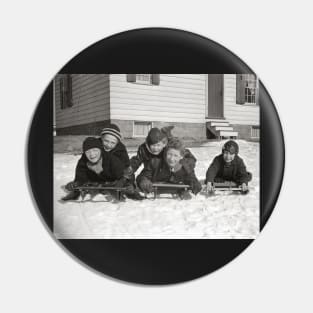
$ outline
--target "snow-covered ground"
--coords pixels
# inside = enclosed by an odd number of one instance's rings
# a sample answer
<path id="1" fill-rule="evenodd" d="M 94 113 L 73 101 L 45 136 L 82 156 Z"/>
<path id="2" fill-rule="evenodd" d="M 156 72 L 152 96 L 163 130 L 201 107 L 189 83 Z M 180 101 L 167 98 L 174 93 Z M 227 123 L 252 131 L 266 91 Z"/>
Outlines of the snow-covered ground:
<path id="1" fill-rule="evenodd" d="M 129 199 L 125 202 L 115 203 L 108 202 L 106 195 L 97 195 L 92 201 L 63 203 L 58 200 L 66 194 L 61 187 L 73 179 L 76 164 L 80 156 L 65 154 L 54 154 L 54 232 L 57 238 L 202 238 L 248 238 L 253 239 L 259 234 L 259 144 L 243 141 L 238 141 L 240 148 L 240 155 L 244 160 L 248 170 L 253 173 L 253 179 L 250 185 L 250 191 L 249 195 L 232 194 L 228 192 L 218 192 L 213 196 L 207 197 L 203 194 L 193 195 L 191 200 L 177 200 L 166 194 L 155 200 L 134 201 Z M 207 168 L 215 156 L 220 153 L 223 142 L 209 142 L 202 146 L 190 149 L 197 159 L 196 174 L 199 179 L 204 179 Z"/>

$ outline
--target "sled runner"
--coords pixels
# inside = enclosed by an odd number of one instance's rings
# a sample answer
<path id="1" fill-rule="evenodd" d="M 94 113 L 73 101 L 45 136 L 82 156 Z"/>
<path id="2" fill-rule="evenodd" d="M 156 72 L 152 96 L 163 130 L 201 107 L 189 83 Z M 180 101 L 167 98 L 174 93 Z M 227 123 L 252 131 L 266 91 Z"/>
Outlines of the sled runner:
<path id="1" fill-rule="evenodd" d="M 171 193 L 175 193 L 175 192 L 179 194 L 178 191 L 186 191 L 191 188 L 190 187 L 189 185 L 181 184 L 162 183 L 153 183 L 153 189 L 152 194 L 153 192 L 153 198 L 156 199 L 159 192 L 163 191 L 168 191 Z"/>
<path id="2" fill-rule="evenodd" d="M 238 191 L 242 193 L 242 194 L 246 194 L 250 191 L 249 190 L 245 191 L 243 191 L 241 186 L 233 182 L 229 181 L 224 181 L 226 182 L 214 182 L 213 185 L 213 193 L 216 191 Z"/>
<path id="3" fill-rule="evenodd" d="M 122 194 L 128 189 L 125 187 L 118 187 L 110 185 L 106 186 L 107 185 L 101 185 L 97 186 L 93 185 L 89 186 L 87 185 L 83 185 L 85 186 L 81 186 L 74 188 L 74 191 L 78 191 L 79 192 L 82 199 L 84 199 L 87 194 L 92 192 L 96 192 L 100 193 L 103 191 L 111 191 L 116 192 L 116 196 L 119 201 L 122 199 Z"/>

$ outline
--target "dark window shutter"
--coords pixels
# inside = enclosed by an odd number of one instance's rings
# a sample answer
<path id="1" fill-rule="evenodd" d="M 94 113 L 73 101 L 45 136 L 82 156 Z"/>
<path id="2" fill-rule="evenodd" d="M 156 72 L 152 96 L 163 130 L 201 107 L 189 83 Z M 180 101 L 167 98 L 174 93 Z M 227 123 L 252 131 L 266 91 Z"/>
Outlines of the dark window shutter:
<path id="1" fill-rule="evenodd" d="M 245 102 L 245 83 L 244 76 L 241 74 L 237 74 L 236 77 L 236 103 L 239 104 L 244 104 Z"/>
<path id="2" fill-rule="evenodd" d="M 160 85 L 160 74 L 152 74 L 151 81 L 153 85 Z"/>
<path id="3" fill-rule="evenodd" d="M 64 109 L 64 84 L 63 77 L 60 77 L 59 83 L 59 87 L 60 91 L 59 89 L 60 101 L 60 108 L 63 109 Z"/>
<path id="4" fill-rule="evenodd" d="M 60 81 L 60 105 L 61 109 L 65 109 L 68 107 L 69 107 L 73 106 L 72 91 L 72 76 L 69 74 L 65 74 L 61 76 Z"/>
<path id="5" fill-rule="evenodd" d="M 66 78 L 67 82 L 67 103 L 68 107 L 72 107 L 73 106 L 72 89 L 72 76 L 69 74 L 68 73 Z"/>
<path id="6" fill-rule="evenodd" d="M 257 76 L 256 78 L 256 100 L 255 98 L 256 102 L 256 105 L 259 105 L 259 80 Z"/>
<path id="7" fill-rule="evenodd" d="M 132 83 L 136 82 L 136 74 L 127 74 L 127 82 L 134 82 Z"/>

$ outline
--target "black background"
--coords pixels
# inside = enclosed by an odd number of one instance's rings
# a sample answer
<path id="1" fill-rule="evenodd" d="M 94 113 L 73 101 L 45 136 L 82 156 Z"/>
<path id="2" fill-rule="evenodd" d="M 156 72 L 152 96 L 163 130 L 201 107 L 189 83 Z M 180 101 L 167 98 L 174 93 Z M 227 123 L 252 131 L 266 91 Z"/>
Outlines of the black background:
<path id="1" fill-rule="evenodd" d="M 87 48 L 65 65 L 59 73 L 198 73 L 219 74 L 234 73 L 253 73 L 249 67 L 231 52 L 214 42 L 194 34 L 177 30 L 156 28 L 130 31 L 107 38 Z M 76 240 L 59 240 L 71 253 L 89 266 L 98 271 L 116 278 L 132 282 L 150 284 L 166 284 L 180 282 L 196 278 L 209 273 L 228 263 L 245 249 L 254 240 L 156 240 L 152 239 L 146 240 Z M 41 99 L 34 116 L 29 136 L 28 149 L 28 165 L 31 187 L 40 212 L 49 228 L 53 230 L 53 88 L 51 82 Z M 281 126 L 274 104 L 264 86 L 260 83 L 261 130 L 260 151 L 261 168 L 260 229 L 262 229 L 272 212 L 280 190 L 284 168 L 284 144 Z"/>

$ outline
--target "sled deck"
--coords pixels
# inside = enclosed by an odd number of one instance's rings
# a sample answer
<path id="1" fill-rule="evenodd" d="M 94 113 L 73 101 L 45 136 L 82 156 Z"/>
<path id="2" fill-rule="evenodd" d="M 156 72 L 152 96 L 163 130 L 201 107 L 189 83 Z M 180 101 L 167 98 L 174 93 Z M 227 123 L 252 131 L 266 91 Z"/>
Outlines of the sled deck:
<path id="1" fill-rule="evenodd" d="M 115 191 L 117 196 L 117 200 L 121 200 L 122 195 L 126 190 L 126 188 L 124 187 L 105 186 L 104 186 L 82 186 L 74 188 L 75 191 L 79 191 L 82 198 L 83 200 L 85 196 L 92 191 L 99 191 L 97 192 L 106 191 Z"/>
<path id="2" fill-rule="evenodd" d="M 249 188 L 247 191 L 243 191 L 240 185 L 239 185 L 234 182 L 231 182 L 228 181 L 224 182 L 215 182 L 213 183 L 213 187 L 214 189 L 212 193 L 213 193 L 216 191 L 237 191 L 243 193 L 241 194 L 246 194 L 249 192 Z"/>
<path id="3" fill-rule="evenodd" d="M 168 190 L 174 192 L 179 190 L 183 190 L 187 191 L 190 187 L 189 185 L 181 184 L 162 183 L 161 183 L 153 183 L 153 191 L 154 199 L 156 199 L 159 192 L 160 191 Z"/>
<path id="4" fill-rule="evenodd" d="M 233 182 L 214 182 L 213 185 L 215 190 L 226 191 L 240 191 L 242 190 L 240 186 L 237 184 Z"/>

